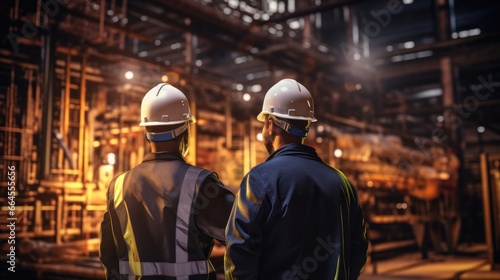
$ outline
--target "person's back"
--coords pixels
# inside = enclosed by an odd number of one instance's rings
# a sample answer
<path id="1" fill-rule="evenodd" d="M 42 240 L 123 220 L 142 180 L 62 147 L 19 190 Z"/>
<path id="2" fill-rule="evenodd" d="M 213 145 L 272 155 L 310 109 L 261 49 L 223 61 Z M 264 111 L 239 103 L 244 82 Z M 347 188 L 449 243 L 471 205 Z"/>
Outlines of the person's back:
<path id="1" fill-rule="evenodd" d="M 101 227 L 100 258 L 106 271 L 107 279 L 137 278 L 144 279 L 215 279 L 216 275 L 209 258 L 215 239 L 224 244 L 224 230 L 232 203 L 232 193 L 223 186 L 215 173 L 187 164 L 184 159 L 188 145 L 189 134 L 188 125 L 196 120 L 191 116 L 187 100 L 182 93 L 169 85 L 161 84 L 150 91 L 144 98 L 141 109 L 143 117 L 142 125 L 147 127 L 146 138 L 151 144 L 151 152 L 146 155 L 142 163 L 128 171 L 117 176 L 111 181 L 108 191 L 108 203 Z"/>
<path id="2" fill-rule="evenodd" d="M 281 119 L 275 119 L 265 105 L 263 111 L 265 113 L 263 134 L 266 147 L 270 153 L 269 158 L 263 163 L 255 167 L 243 178 L 226 231 L 227 245 L 225 268 L 227 279 L 357 279 L 367 259 L 367 248 L 368 244 L 363 217 L 355 190 L 345 176 L 339 171 L 325 164 L 318 156 L 314 149 L 301 143 L 307 134 L 307 124 L 287 118 L 285 126 Z M 286 79 L 285 83 L 279 82 L 280 88 L 290 89 L 289 83 Z M 300 116 L 308 116 L 306 112 Z M 299 98 L 294 98 L 295 104 Z"/>

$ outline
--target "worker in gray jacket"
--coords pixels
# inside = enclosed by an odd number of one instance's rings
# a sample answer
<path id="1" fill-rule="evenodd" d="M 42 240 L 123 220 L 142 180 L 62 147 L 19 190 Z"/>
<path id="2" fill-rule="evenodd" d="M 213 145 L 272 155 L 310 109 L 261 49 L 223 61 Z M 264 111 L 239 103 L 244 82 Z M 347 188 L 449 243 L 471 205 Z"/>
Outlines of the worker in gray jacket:
<path id="1" fill-rule="evenodd" d="M 311 94 L 303 85 L 292 79 L 283 79 L 270 88 L 264 99 L 262 111 L 256 119 L 264 123 L 262 132 L 265 146 L 270 155 L 265 162 L 253 168 L 243 179 L 232 210 L 226 230 L 225 279 L 357 279 L 364 267 L 367 257 L 368 243 L 363 215 L 359 204 L 356 190 L 342 173 L 324 163 L 313 148 L 303 144 L 311 122 L 315 122 L 313 100 Z"/>
<path id="2" fill-rule="evenodd" d="M 209 258 L 215 240 L 225 243 L 224 231 L 233 202 L 234 196 L 219 180 L 215 173 L 187 164 L 183 158 L 187 153 L 189 141 L 189 125 L 196 121 L 191 114 L 187 98 L 180 90 L 168 84 L 159 84 L 153 88 L 144 96 L 141 106 L 141 125 L 146 128 L 145 136 L 151 145 L 151 152 L 146 155 L 142 163 L 112 180 L 107 193 L 107 211 L 104 215 L 101 228 L 100 258 L 106 271 L 107 279 L 216 279 L 216 274 Z"/>

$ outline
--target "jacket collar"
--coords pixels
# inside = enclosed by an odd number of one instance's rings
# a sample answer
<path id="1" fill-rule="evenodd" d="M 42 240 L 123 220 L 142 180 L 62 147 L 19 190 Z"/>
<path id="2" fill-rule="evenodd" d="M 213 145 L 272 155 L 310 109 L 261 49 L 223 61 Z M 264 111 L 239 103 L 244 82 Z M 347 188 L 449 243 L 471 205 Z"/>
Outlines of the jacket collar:
<path id="1" fill-rule="evenodd" d="M 288 144 L 281 147 L 275 151 L 268 157 L 266 161 L 268 161 L 276 157 L 281 156 L 287 155 L 288 156 L 298 156 L 308 158 L 315 159 L 319 158 L 314 148 L 306 145 L 298 144 Z"/>
<path id="2" fill-rule="evenodd" d="M 168 152 L 159 152 L 153 153 L 149 152 L 151 153 L 146 154 L 143 160 L 143 162 L 155 160 L 178 160 L 185 161 L 185 160 L 180 153 Z"/>

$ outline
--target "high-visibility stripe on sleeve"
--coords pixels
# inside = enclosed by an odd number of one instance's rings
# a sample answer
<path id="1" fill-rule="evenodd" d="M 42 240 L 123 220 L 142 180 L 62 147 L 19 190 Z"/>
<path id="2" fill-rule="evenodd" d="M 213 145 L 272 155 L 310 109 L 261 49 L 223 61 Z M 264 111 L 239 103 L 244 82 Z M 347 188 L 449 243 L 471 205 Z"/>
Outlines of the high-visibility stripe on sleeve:
<path id="1" fill-rule="evenodd" d="M 123 201 L 123 184 L 124 178 L 126 173 L 122 173 L 124 174 L 119 175 L 115 181 L 114 188 L 114 203 L 115 209 L 117 208 L 119 204 Z"/>
<path id="2" fill-rule="evenodd" d="M 126 201 L 124 201 L 123 196 L 123 190 L 124 178 L 127 173 L 123 173 L 116 178 L 114 185 L 114 204 L 116 211 L 125 211 L 125 215 L 127 219 L 125 225 L 121 224 L 123 232 L 123 237 L 127 246 L 128 256 L 129 261 L 126 266 L 128 270 L 132 272 L 133 275 L 142 275 L 142 271 L 140 263 L 140 258 L 137 246 L 134 232 L 132 224 L 130 220 L 130 215 Z M 120 261 L 120 272 L 123 266 Z"/>

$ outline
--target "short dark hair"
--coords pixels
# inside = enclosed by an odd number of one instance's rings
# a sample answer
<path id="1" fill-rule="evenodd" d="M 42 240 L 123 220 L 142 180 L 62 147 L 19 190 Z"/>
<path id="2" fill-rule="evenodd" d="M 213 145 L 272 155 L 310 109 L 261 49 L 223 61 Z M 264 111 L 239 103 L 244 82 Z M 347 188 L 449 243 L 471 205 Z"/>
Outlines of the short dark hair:
<path id="1" fill-rule="evenodd" d="M 179 123 L 181 124 L 171 125 L 165 125 L 151 126 L 147 126 L 145 127 L 147 132 L 154 133 L 159 133 L 169 131 L 177 128 L 185 124 L 183 123 Z"/>

